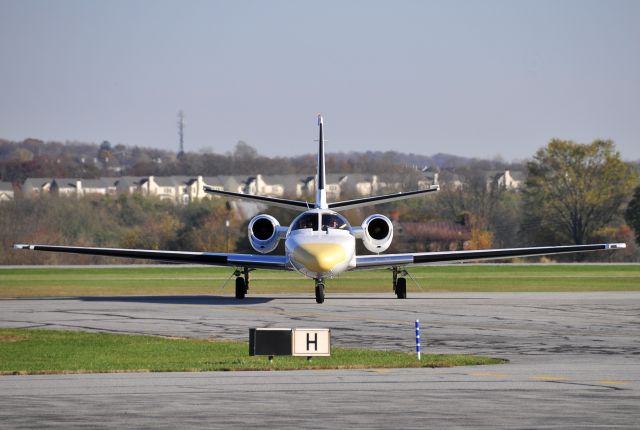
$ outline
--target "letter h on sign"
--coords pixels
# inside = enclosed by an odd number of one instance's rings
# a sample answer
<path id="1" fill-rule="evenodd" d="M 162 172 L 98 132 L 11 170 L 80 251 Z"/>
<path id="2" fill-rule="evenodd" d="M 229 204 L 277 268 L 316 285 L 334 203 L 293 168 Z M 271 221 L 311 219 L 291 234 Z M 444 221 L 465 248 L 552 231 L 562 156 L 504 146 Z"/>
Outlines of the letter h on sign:
<path id="1" fill-rule="evenodd" d="M 318 333 L 313 333 L 314 337 L 314 339 L 312 342 L 310 339 L 310 333 L 307 332 L 306 335 L 307 351 L 311 351 L 310 346 L 312 343 L 314 346 L 314 350 L 317 351 L 318 349 Z"/>

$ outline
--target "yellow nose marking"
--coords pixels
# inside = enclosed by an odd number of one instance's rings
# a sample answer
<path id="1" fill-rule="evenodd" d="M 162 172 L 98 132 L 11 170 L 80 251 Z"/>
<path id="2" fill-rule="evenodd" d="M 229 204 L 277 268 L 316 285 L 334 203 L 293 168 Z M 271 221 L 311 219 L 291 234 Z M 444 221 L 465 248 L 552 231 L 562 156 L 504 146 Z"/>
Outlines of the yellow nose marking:
<path id="1" fill-rule="evenodd" d="M 315 272 L 326 272 L 331 270 L 340 263 L 346 260 L 346 254 L 345 250 L 342 246 L 337 244 L 317 243 L 302 244 L 294 249 L 293 258 L 304 265 L 309 270 Z"/>

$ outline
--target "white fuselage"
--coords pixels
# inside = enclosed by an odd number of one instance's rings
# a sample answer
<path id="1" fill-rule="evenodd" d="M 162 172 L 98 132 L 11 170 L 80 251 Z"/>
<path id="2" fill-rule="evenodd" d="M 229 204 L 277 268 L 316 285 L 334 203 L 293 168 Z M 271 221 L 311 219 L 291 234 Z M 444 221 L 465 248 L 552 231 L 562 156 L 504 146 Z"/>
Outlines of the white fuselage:
<path id="1" fill-rule="evenodd" d="M 355 266 L 355 238 L 348 223 L 344 218 L 332 211 L 318 209 L 314 209 L 304 213 L 294 220 L 288 230 L 285 241 L 285 252 L 289 263 L 295 270 L 308 277 L 318 279 L 330 278 Z"/>

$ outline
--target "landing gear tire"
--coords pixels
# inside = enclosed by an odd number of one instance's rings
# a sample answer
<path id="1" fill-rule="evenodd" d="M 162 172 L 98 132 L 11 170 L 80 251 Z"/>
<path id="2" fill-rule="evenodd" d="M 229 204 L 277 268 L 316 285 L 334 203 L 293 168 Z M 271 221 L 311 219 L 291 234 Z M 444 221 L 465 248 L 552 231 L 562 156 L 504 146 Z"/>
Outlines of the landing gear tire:
<path id="1" fill-rule="evenodd" d="M 315 287 L 315 292 L 316 302 L 320 304 L 324 302 L 325 297 L 324 290 L 324 284 L 320 283 L 317 283 Z"/>
<path id="2" fill-rule="evenodd" d="M 397 279 L 397 282 L 395 290 L 398 299 L 406 299 L 407 295 L 406 290 L 406 278 L 402 277 L 401 277 Z"/>
<path id="3" fill-rule="evenodd" d="M 244 299 L 247 291 L 247 287 L 245 281 L 243 277 L 238 276 L 237 278 L 236 276 L 235 287 L 235 295 L 236 299 Z"/>

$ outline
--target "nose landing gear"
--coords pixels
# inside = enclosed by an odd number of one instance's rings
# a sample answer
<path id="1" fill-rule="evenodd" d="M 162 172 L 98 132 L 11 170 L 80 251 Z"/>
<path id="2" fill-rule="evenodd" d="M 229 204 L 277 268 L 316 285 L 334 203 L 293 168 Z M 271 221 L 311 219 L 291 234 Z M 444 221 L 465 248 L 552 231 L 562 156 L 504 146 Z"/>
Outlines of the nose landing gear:
<path id="1" fill-rule="evenodd" d="M 315 292 L 316 302 L 320 304 L 324 302 L 325 297 L 324 290 L 325 285 L 324 287 L 323 279 L 316 279 L 315 282 Z"/>

